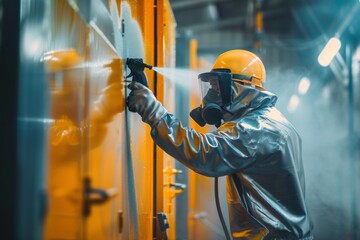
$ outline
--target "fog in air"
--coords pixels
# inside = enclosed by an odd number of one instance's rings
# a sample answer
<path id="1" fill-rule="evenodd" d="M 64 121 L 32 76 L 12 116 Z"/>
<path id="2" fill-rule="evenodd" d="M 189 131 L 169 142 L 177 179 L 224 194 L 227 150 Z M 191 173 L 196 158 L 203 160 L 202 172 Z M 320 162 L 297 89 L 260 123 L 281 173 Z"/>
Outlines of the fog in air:
<path id="1" fill-rule="evenodd" d="M 323 239 L 341 239 L 343 232 L 349 232 L 355 217 L 354 209 L 358 209 L 354 200 L 359 197 L 358 183 L 360 183 L 359 170 L 353 167 L 356 156 L 351 156 L 350 152 L 348 132 L 348 101 L 346 91 L 337 89 L 335 82 L 324 83 L 307 71 L 302 69 L 296 69 L 285 70 L 280 68 L 268 70 L 265 86 L 268 91 L 275 93 L 279 97 L 276 106 L 290 121 L 298 131 L 302 138 L 304 167 L 306 176 L 306 200 L 314 226 L 314 235 Z M 172 81 L 184 91 L 193 91 L 200 92 L 196 77 L 202 72 L 183 68 L 163 68 L 153 67 L 154 70 L 165 77 L 166 81 Z M 337 90 L 337 94 L 332 94 Z M 295 80 L 298 84 L 294 85 Z"/>

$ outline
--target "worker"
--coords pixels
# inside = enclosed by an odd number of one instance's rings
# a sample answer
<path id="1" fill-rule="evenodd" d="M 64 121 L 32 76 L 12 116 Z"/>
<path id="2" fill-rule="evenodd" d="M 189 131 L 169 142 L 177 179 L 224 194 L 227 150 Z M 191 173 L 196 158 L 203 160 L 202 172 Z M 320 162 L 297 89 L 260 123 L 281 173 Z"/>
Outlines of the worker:
<path id="1" fill-rule="evenodd" d="M 245 50 L 230 50 L 218 56 L 210 72 L 200 74 L 199 79 L 203 100 L 201 106 L 191 111 L 190 115 L 199 125 L 210 124 L 216 126 L 216 130 L 205 134 L 199 133 L 192 128 L 184 127 L 176 117 L 167 111 L 148 88 L 137 82 L 132 82 L 128 87 L 132 90 L 127 98 L 128 110 L 139 113 L 143 121 L 151 126 L 151 135 L 155 143 L 171 156 L 199 174 L 212 177 L 227 176 L 227 196 L 228 210 L 231 233 L 233 239 L 313 239 L 311 232 L 312 226 L 305 202 L 305 184 L 301 150 L 301 139 L 293 126 L 275 107 L 277 97 L 265 89 L 263 85 L 266 75 L 265 68 L 261 60 L 254 54 Z"/>

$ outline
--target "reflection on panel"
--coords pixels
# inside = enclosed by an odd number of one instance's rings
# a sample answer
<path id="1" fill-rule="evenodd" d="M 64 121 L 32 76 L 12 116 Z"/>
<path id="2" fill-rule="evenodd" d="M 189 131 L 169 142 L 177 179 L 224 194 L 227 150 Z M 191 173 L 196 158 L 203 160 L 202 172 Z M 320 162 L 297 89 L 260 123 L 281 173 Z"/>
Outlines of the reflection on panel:
<path id="1" fill-rule="evenodd" d="M 37 38 L 32 36 L 39 31 L 27 32 L 33 39 L 44 38 L 44 42 L 37 42 L 36 48 L 26 49 L 39 51 L 39 64 L 45 68 L 39 70 L 45 77 L 46 88 L 38 90 L 49 97 L 39 111 L 43 113 L 48 112 L 46 126 L 40 126 L 46 137 L 46 143 L 41 145 L 41 149 L 46 155 L 46 180 L 45 185 L 48 202 L 43 229 L 44 239 L 152 239 L 154 232 L 155 216 L 158 211 L 164 211 L 163 203 L 170 205 L 166 212 L 171 215 L 174 211 L 172 197 L 164 202 L 163 195 L 159 195 L 154 204 L 154 145 L 149 133 L 150 129 L 137 114 L 127 112 L 125 101 L 128 92 L 124 78 L 128 74 L 125 64 L 126 58 L 143 58 L 145 62 L 151 65 L 160 65 L 173 66 L 174 58 L 175 25 L 169 2 L 161 1 L 162 10 L 157 12 L 161 18 L 155 23 L 154 1 L 94 0 L 90 1 L 76 0 L 52 0 L 43 5 L 50 11 L 43 15 L 49 32 Z M 160 75 L 156 86 L 153 71 L 146 70 L 150 88 L 159 95 L 160 100 L 175 94 L 172 82 L 165 83 Z M 162 161 L 166 158 L 166 166 L 173 166 L 173 160 L 158 150 L 157 160 L 163 165 Z M 30 3 L 22 1 L 22 11 L 32 15 L 31 9 L 37 4 L 35 0 Z M 174 105 L 172 99 L 167 102 L 169 109 L 173 111 Z M 157 169 L 158 178 L 163 179 L 163 169 Z M 164 188 L 162 180 L 156 187 L 162 192 Z M 165 37 L 165 41 L 155 41 L 155 33 L 159 40 Z M 41 25 L 35 25 L 34 29 L 41 29 Z M 172 176 L 167 182 L 174 181 Z M 27 149 L 23 154 L 29 154 Z"/>
<path id="2" fill-rule="evenodd" d="M 54 121 L 49 130 L 48 187 L 49 204 L 45 235 L 49 238 L 58 237 L 58 236 L 76 238 L 80 233 L 82 193 L 81 172 L 81 161 L 83 157 L 84 150 L 82 149 L 83 139 L 83 127 L 85 114 L 81 99 L 84 95 L 82 86 L 85 80 L 85 69 L 81 68 L 74 68 L 55 71 L 50 70 L 48 77 L 51 95 L 50 116 Z M 56 61 L 66 61 L 67 53 L 78 55 L 74 50 L 71 50 L 60 53 L 64 55 L 65 59 L 60 59 L 57 57 Z"/>
<path id="3" fill-rule="evenodd" d="M 119 233 L 118 224 L 118 212 L 122 210 L 122 195 L 124 192 L 122 186 L 122 160 L 126 159 L 126 153 L 124 145 L 126 140 L 124 114 L 125 107 L 124 86 L 122 81 L 122 61 L 118 58 L 114 50 L 104 39 L 102 34 L 98 32 L 97 28 L 90 27 L 89 33 L 91 41 L 90 44 L 88 65 L 91 66 L 88 71 L 89 77 L 89 113 L 87 137 L 89 141 L 89 160 L 85 175 L 91 180 L 91 189 L 100 189 L 107 194 L 106 198 L 102 199 L 94 194 L 90 198 L 99 198 L 99 204 L 91 204 L 86 222 L 86 239 L 116 239 Z"/>
<path id="4" fill-rule="evenodd" d="M 82 167 L 85 156 L 86 142 L 84 142 L 84 135 L 85 119 L 88 114 L 85 107 L 86 87 L 86 70 L 85 66 L 86 26 L 75 10 L 65 1 L 53 1 L 51 16 L 49 20 L 51 25 L 50 44 L 48 49 L 43 58 L 46 65 L 50 96 L 50 116 L 54 121 L 49 130 L 48 136 L 49 140 L 48 159 L 48 195 L 49 201 L 48 212 L 45 224 L 44 234 L 46 239 L 66 238 L 75 239 L 82 236 L 82 203 L 83 199 L 82 188 Z"/>

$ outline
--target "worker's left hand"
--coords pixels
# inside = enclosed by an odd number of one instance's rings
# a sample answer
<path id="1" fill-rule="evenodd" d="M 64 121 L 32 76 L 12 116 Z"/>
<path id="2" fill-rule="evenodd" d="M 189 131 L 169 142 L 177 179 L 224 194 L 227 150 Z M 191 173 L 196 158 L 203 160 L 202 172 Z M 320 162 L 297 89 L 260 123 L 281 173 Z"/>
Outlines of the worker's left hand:
<path id="1" fill-rule="evenodd" d="M 147 123 L 151 126 L 153 126 L 163 117 L 164 117 L 167 112 L 165 108 L 162 105 L 156 98 L 150 89 L 140 83 L 133 81 L 127 86 L 131 91 L 127 99 L 127 105 L 130 112 L 136 112 L 142 117 L 142 121 Z"/>

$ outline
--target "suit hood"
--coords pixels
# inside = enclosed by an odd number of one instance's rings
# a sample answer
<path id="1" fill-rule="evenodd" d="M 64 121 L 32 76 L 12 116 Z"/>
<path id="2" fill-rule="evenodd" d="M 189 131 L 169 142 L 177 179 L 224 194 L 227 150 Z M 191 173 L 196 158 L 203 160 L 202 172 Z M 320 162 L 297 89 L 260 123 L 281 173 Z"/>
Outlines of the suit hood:
<path id="1" fill-rule="evenodd" d="M 227 113 L 222 116 L 225 122 L 234 120 L 239 118 L 256 109 L 270 107 L 274 107 L 277 101 L 277 96 L 269 91 L 265 91 L 259 90 L 251 86 L 241 85 L 237 83 L 234 83 L 233 92 L 233 100 L 231 105 L 225 107 L 225 109 L 233 114 Z"/>

